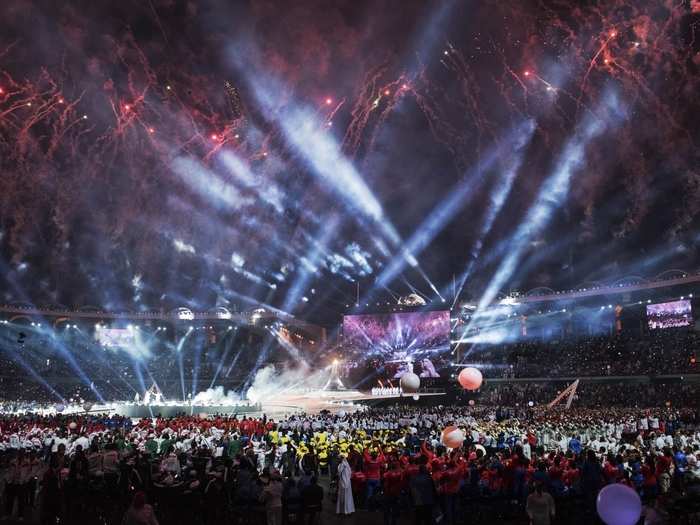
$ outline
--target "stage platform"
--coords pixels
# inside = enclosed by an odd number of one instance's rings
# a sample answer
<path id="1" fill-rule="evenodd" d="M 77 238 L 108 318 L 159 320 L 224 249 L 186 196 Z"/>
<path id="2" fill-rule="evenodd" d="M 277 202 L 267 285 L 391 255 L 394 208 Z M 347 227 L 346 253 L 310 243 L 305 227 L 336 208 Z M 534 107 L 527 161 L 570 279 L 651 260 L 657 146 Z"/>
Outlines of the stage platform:
<path id="1" fill-rule="evenodd" d="M 253 415 L 261 412 L 261 406 L 253 404 L 247 405 L 206 405 L 171 404 L 151 405 L 121 404 L 114 404 L 114 405 L 102 407 L 94 407 L 92 411 L 102 412 L 107 411 L 111 413 L 126 417 L 135 418 L 147 418 L 160 416 L 165 417 L 174 417 L 178 415 L 198 415 L 205 417 L 220 415 L 230 416 L 237 415 Z"/>
<path id="2" fill-rule="evenodd" d="M 324 411 L 335 413 L 340 411 L 351 412 L 358 410 L 377 401 L 388 400 L 411 399 L 415 396 L 419 398 L 445 395 L 445 392 L 428 391 L 418 392 L 414 394 L 380 395 L 374 395 L 354 390 L 323 390 L 303 393 L 289 393 L 261 401 L 263 411 L 267 414 L 281 414 L 297 412 L 303 412 L 312 414 Z"/>
<path id="3" fill-rule="evenodd" d="M 324 410 L 333 413 L 340 411 L 352 412 L 377 401 L 417 397 L 428 397 L 444 395 L 444 392 L 430 391 L 399 395 L 373 395 L 354 390 L 324 390 L 306 392 L 286 393 L 270 397 L 255 403 L 251 402 L 234 405 L 191 405 L 184 403 L 173 403 L 154 405 L 148 405 L 129 403 L 116 403 L 91 406 L 90 413 L 109 413 L 131 418 L 172 417 L 179 415 L 197 415 L 201 417 L 209 417 L 218 415 L 243 417 L 244 416 L 255 417 L 265 414 L 276 417 L 296 413 L 318 413 Z"/>

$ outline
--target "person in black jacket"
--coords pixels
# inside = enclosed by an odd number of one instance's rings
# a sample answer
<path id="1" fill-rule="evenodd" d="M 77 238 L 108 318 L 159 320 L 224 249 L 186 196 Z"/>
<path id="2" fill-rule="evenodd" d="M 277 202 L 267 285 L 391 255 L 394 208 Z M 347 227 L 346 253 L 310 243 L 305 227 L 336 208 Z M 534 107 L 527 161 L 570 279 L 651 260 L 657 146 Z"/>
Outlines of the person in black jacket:
<path id="1" fill-rule="evenodd" d="M 320 515 L 322 508 L 322 503 L 324 494 L 322 488 L 318 484 L 317 476 L 311 476 L 310 484 L 303 489 L 301 494 L 303 506 L 303 522 L 307 525 L 316 525 L 319 523 Z"/>
<path id="2" fill-rule="evenodd" d="M 298 485 L 294 478 L 290 476 L 285 481 L 283 489 L 283 495 L 282 499 L 283 503 L 283 515 L 286 523 L 290 523 L 303 513 L 303 506 L 302 495 Z"/>
<path id="3" fill-rule="evenodd" d="M 432 478 L 428 472 L 424 462 L 420 465 L 418 474 L 414 476 L 410 483 L 410 490 L 415 510 L 416 518 L 416 525 L 432 525 L 433 521 L 433 510 L 436 500 L 436 490 Z"/>
<path id="4" fill-rule="evenodd" d="M 281 468 L 283 475 L 287 477 L 295 475 L 296 465 L 296 448 L 290 443 L 286 443 L 286 450 L 283 452 L 281 462 Z"/>
<path id="5" fill-rule="evenodd" d="M 81 514 L 86 503 L 87 489 L 87 484 L 89 477 L 89 464 L 81 445 L 77 445 L 75 454 L 70 462 L 68 480 L 66 487 L 66 494 L 67 498 L 66 503 L 67 510 L 70 517 L 75 517 Z"/>
<path id="6" fill-rule="evenodd" d="M 581 483 L 587 512 L 593 512 L 595 509 L 595 503 L 597 495 L 601 487 L 603 480 L 603 470 L 593 450 L 587 450 L 586 460 L 583 463 L 581 470 Z"/>
<path id="7" fill-rule="evenodd" d="M 318 460 L 313 447 L 302 457 L 302 469 L 305 475 L 309 476 L 318 477 Z"/>
<path id="8" fill-rule="evenodd" d="M 337 447 L 334 447 L 331 451 L 329 455 L 329 469 L 331 481 L 337 477 L 338 468 L 340 464 L 340 456 Z"/>

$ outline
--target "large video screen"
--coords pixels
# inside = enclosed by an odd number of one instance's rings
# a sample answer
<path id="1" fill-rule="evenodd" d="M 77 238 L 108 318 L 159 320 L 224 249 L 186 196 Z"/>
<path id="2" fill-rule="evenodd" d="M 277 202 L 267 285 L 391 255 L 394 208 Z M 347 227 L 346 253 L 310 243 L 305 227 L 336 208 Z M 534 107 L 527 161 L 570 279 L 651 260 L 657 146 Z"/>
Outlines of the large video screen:
<path id="1" fill-rule="evenodd" d="M 343 321 L 343 335 L 344 347 L 349 354 L 347 357 L 354 360 L 365 359 L 377 360 L 381 366 L 385 367 L 389 377 L 398 378 L 404 373 L 409 370 L 423 377 L 438 377 L 442 359 L 450 345 L 450 311 L 434 311 L 432 312 L 418 312 L 364 315 L 345 315 Z"/>
<path id="2" fill-rule="evenodd" d="M 96 338 L 101 345 L 108 347 L 113 347 L 128 348 L 134 344 L 134 330 L 117 328 L 100 328 L 96 330 Z"/>
<path id="3" fill-rule="evenodd" d="M 668 328 L 689 326 L 693 323 L 692 316 L 691 300 L 679 300 L 677 301 L 647 305 L 646 309 L 647 313 L 648 325 L 650 329 Z"/>

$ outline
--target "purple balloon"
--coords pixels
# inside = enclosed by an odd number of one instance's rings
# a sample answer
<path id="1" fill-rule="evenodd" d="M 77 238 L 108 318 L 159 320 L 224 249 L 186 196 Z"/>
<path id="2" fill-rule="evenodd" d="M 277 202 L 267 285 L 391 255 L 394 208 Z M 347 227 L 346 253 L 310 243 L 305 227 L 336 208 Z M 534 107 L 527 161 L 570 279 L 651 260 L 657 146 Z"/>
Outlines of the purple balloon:
<path id="1" fill-rule="evenodd" d="M 636 491 L 626 485 L 620 484 L 611 484 L 604 487 L 597 496 L 596 507 L 599 517 L 608 525 L 635 525 L 641 516 L 642 506 L 640 498 Z"/>

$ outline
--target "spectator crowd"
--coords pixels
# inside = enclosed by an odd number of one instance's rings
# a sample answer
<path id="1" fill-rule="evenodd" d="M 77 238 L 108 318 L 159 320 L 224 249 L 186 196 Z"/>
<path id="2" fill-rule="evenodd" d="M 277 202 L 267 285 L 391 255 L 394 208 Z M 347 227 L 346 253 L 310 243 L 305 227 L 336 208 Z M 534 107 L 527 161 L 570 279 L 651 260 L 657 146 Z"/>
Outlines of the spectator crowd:
<path id="1" fill-rule="evenodd" d="M 700 338 L 695 331 L 681 330 L 654 331 L 635 337 L 624 335 L 542 341 L 538 340 L 492 345 L 477 345 L 468 351 L 469 360 L 474 366 L 487 365 L 482 370 L 486 377 L 536 378 L 543 377 L 618 376 L 698 373 L 696 358 L 700 342 Z"/>

